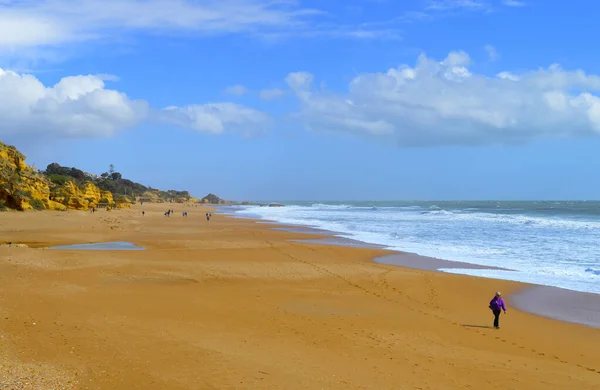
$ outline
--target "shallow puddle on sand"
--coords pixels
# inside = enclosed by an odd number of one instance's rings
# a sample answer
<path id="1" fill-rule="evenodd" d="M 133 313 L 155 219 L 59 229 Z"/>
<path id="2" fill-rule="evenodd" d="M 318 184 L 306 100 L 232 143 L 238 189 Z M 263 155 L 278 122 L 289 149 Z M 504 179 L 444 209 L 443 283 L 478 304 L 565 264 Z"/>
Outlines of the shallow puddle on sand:
<path id="1" fill-rule="evenodd" d="M 145 248 L 141 247 L 129 242 L 103 242 L 101 243 L 94 243 L 78 244 L 58 246 L 54 246 L 49 248 L 55 250 L 145 250 Z"/>

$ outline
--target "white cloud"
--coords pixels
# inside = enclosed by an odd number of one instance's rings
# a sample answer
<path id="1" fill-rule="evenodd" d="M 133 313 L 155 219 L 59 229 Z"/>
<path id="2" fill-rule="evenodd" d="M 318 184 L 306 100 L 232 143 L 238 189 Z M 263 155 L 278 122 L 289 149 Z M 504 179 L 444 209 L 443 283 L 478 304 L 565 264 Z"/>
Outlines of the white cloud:
<path id="1" fill-rule="evenodd" d="M 274 88 L 276 89 L 265 89 L 260 91 L 259 95 L 261 99 L 266 100 L 274 100 L 283 97 L 287 93 L 283 90 L 279 89 Z"/>
<path id="2" fill-rule="evenodd" d="M 167 108 L 162 110 L 152 109 L 145 100 L 133 100 L 123 93 L 116 90 L 106 88 L 105 80 L 116 80 L 116 76 L 104 75 L 71 76 L 63 78 L 53 86 L 46 86 L 34 76 L 0 69 L 0 137 L 25 138 L 30 140 L 65 137 L 72 138 L 93 138 L 110 137 L 118 132 L 147 122 L 156 120 L 199 131 L 218 134 L 227 131 L 253 132 L 264 129 L 269 121 L 269 117 L 265 114 L 247 107 L 230 103 L 221 103 Z"/>
<path id="3" fill-rule="evenodd" d="M 106 89 L 102 76 L 83 76 L 65 77 L 52 87 L 45 87 L 35 76 L 0 70 L 0 135 L 35 134 L 53 136 L 82 137 L 109 136 L 122 129 L 134 126 L 147 117 L 147 102 L 140 100 L 131 100 L 124 94 L 115 90 Z"/>
<path id="4" fill-rule="evenodd" d="M 193 105 L 182 107 L 168 107 L 162 110 L 159 115 L 160 120 L 172 123 L 182 127 L 189 128 L 201 132 L 216 134 L 220 134 L 228 130 L 241 132 L 245 134 L 251 134 L 263 132 L 267 129 L 270 121 L 269 117 L 265 114 L 259 111 L 240 105 L 233 103 L 209 103 L 211 104 Z"/>
<path id="5" fill-rule="evenodd" d="M 231 95 L 239 97 L 244 95 L 248 93 L 248 89 L 244 86 L 239 84 L 228 87 L 224 91 L 225 94 Z"/>
<path id="6" fill-rule="evenodd" d="M 490 14 L 497 10 L 498 6 L 502 5 L 510 7 L 520 7 L 525 5 L 524 2 L 516 0 L 428 0 L 422 9 L 418 10 L 405 11 L 401 16 L 394 19 L 399 22 L 409 23 L 421 21 L 429 21 L 441 19 L 446 17 L 457 16 L 466 13 L 471 13 Z M 383 24 L 380 21 L 379 25 Z M 382 22 L 389 24 L 389 22 Z"/>
<path id="7" fill-rule="evenodd" d="M 331 15 L 327 16 L 330 25 L 322 25 L 317 22 L 325 18 L 326 13 L 316 9 L 301 7 L 297 1 L 288 0 L 97 0 L 1 0 L 0 5 L 0 51 L 17 55 L 27 48 L 53 47 L 99 39 L 118 38 L 129 32 L 144 32 L 154 34 L 190 33 L 204 35 L 240 33 L 257 35 L 270 34 L 313 36 L 315 31 L 319 31 L 321 35 L 365 39 L 393 33 L 390 29 L 381 32 L 376 29 L 361 29 L 359 25 L 348 26 L 334 23 Z"/>
<path id="8" fill-rule="evenodd" d="M 303 100 L 307 100 L 311 94 L 310 90 L 311 90 L 314 80 L 313 75 L 307 72 L 294 72 L 289 74 L 285 79 L 285 81 L 288 85 L 296 94 L 299 97 Z"/>
<path id="9" fill-rule="evenodd" d="M 517 81 L 520 79 L 519 76 L 518 76 L 506 71 L 504 71 L 497 74 L 497 77 L 501 79 L 505 79 L 513 81 Z"/>
<path id="10" fill-rule="evenodd" d="M 515 0 L 503 0 L 503 4 L 510 7 L 521 7 L 526 5 L 524 2 Z"/>
<path id="11" fill-rule="evenodd" d="M 477 0 L 435 0 L 430 2 L 430 3 L 426 8 L 430 10 L 454 10 L 458 9 L 469 10 L 477 10 L 489 8 L 489 4 L 485 1 Z"/>
<path id="12" fill-rule="evenodd" d="M 568 71 L 555 64 L 547 68 L 520 73 L 501 72 L 494 77 L 471 73 L 469 56 L 462 52 L 452 52 L 443 60 L 438 62 L 421 54 L 415 66 L 403 65 L 383 73 L 363 73 L 351 81 L 347 92 L 340 94 L 313 88 L 313 76 L 307 72 L 292 73 L 286 79 L 300 101 L 301 109 L 298 115 L 311 130 L 318 131 L 337 131 L 356 134 L 395 143 L 401 146 L 425 146 L 455 144 L 465 145 L 524 142 L 538 137 L 600 134 L 600 76 L 585 74 L 582 70 Z"/>
<path id="13" fill-rule="evenodd" d="M 488 59 L 491 61 L 496 61 L 499 57 L 499 55 L 497 51 L 494 46 L 490 45 L 485 45 L 484 48 L 488 56 Z"/>

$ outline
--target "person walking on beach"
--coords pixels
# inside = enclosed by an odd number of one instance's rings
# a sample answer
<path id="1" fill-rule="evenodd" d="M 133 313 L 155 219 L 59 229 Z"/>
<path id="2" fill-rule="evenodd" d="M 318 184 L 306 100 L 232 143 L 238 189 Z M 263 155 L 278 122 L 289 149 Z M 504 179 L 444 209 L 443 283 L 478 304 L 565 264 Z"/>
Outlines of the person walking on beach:
<path id="1" fill-rule="evenodd" d="M 493 311 L 494 317 L 494 323 L 493 325 L 495 329 L 499 329 L 500 328 L 499 323 L 499 318 L 502 310 L 506 315 L 506 307 L 500 292 L 496 292 L 495 296 L 494 297 L 490 302 L 489 308 Z"/>

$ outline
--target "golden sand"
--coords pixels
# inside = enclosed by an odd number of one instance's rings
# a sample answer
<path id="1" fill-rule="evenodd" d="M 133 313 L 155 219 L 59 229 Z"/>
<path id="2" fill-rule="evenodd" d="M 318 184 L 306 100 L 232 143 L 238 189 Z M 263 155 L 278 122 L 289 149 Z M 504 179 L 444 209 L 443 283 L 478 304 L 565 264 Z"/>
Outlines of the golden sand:
<path id="1" fill-rule="evenodd" d="M 163 216 L 166 205 L 145 205 L 145 217 L 138 206 L 130 211 L 0 213 L 0 241 L 26 243 L 32 248 L 0 248 L 0 389 L 319 389 L 600 389 L 600 330 L 546 319 L 513 310 L 501 318 L 502 330 L 487 329 L 492 320 L 487 304 L 497 289 L 508 295 L 522 284 L 379 265 L 370 260 L 386 251 L 305 244 L 287 241 L 310 236 L 270 230 L 268 225 L 217 215 L 208 224 L 203 216 L 207 209 L 177 205 L 170 219 Z M 59 251 L 33 247 L 91 242 L 124 240 L 145 247 L 145 251 Z M 190 212 L 187 218 L 181 217 L 181 210 Z"/>

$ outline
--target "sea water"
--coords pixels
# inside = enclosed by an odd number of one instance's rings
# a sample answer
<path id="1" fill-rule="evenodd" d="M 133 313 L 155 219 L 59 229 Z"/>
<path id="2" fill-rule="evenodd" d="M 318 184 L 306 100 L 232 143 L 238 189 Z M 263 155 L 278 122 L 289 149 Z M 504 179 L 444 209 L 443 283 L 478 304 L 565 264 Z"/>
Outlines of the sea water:
<path id="1" fill-rule="evenodd" d="M 242 206 L 230 210 L 238 216 L 258 218 L 286 224 L 310 226 L 335 232 L 339 236 L 384 246 L 393 250 L 404 251 L 437 258 L 510 269 L 515 271 L 458 269 L 448 269 L 442 271 L 532 283 L 600 294 L 600 202 L 343 202 L 329 203 L 297 202 L 281 207 L 264 207 Z"/>

